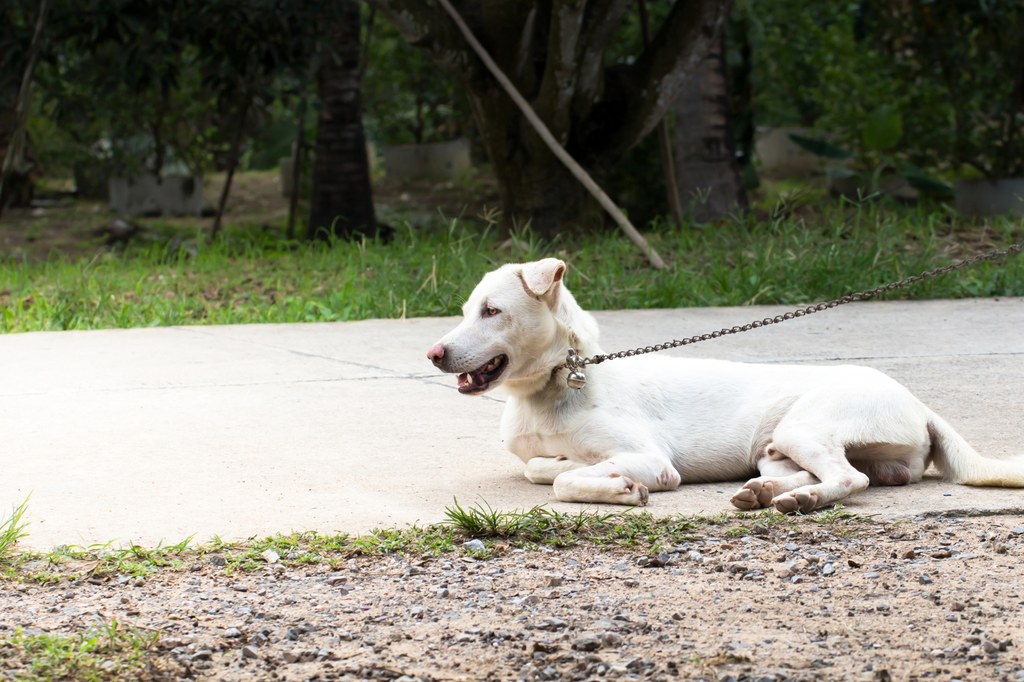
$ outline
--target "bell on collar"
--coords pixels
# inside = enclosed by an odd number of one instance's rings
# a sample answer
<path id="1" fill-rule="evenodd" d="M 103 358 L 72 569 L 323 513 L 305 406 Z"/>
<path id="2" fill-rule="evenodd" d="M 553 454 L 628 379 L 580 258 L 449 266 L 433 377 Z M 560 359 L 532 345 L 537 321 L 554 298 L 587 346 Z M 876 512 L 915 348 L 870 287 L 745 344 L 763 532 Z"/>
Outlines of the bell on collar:
<path id="1" fill-rule="evenodd" d="M 568 387 L 575 389 L 582 389 L 586 384 L 587 379 L 583 372 L 577 369 L 574 369 L 569 372 L 566 379 Z"/>

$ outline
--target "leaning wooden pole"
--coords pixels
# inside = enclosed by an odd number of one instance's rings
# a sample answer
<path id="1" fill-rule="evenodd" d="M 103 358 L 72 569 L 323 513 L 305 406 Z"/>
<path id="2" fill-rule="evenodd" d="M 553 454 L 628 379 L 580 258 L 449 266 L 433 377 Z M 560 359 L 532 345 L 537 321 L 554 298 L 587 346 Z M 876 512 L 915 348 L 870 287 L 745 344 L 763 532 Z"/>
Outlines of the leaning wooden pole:
<path id="1" fill-rule="evenodd" d="M 595 198 L 616 222 L 623 231 L 641 250 L 652 265 L 659 270 L 666 267 L 664 261 L 656 251 L 636 229 L 618 207 L 579 164 L 561 146 L 547 127 L 479 42 L 459 14 L 448 0 L 438 0 L 439 4 L 444 8 L 474 51 L 495 78 L 504 89 L 552 152 Z"/>

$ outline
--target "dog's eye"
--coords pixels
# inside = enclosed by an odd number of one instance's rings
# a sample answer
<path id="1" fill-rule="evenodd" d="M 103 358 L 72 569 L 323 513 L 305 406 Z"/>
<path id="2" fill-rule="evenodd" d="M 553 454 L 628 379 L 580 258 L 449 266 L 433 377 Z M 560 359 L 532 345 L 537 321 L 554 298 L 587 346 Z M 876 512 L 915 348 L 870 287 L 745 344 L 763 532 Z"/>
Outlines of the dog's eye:
<path id="1" fill-rule="evenodd" d="M 481 312 L 481 316 L 486 318 L 489 317 L 493 317 L 499 314 L 501 311 L 493 307 L 489 306 L 484 306 Z"/>

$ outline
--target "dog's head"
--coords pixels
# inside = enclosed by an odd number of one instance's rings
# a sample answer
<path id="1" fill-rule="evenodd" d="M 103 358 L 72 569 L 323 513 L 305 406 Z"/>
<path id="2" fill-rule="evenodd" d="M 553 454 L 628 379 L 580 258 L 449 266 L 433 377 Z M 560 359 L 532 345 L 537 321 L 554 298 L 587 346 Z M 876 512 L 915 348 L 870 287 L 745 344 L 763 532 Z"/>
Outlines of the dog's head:
<path id="1" fill-rule="evenodd" d="M 597 330 L 594 320 L 579 308 L 562 282 L 566 267 L 564 262 L 552 257 L 537 262 L 505 265 L 485 275 L 463 307 L 464 320 L 430 349 L 427 356 L 440 370 L 458 375 L 458 390 L 465 394 L 479 394 L 502 384 L 533 383 L 550 375 L 553 368 L 564 361 L 572 326 L 576 326 L 596 342 Z"/>

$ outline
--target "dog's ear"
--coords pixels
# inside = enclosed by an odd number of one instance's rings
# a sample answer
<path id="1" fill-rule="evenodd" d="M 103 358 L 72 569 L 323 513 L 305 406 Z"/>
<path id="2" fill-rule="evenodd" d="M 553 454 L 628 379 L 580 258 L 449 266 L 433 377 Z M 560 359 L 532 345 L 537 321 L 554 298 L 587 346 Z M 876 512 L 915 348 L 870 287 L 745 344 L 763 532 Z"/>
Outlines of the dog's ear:
<path id="1" fill-rule="evenodd" d="M 547 258 L 539 261 L 523 264 L 521 272 L 521 277 L 524 288 L 528 294 L 536 298 L 556 297 L 558 285 L 562 280 L 566 266 L 564 262 L 555 258 Z"/>

